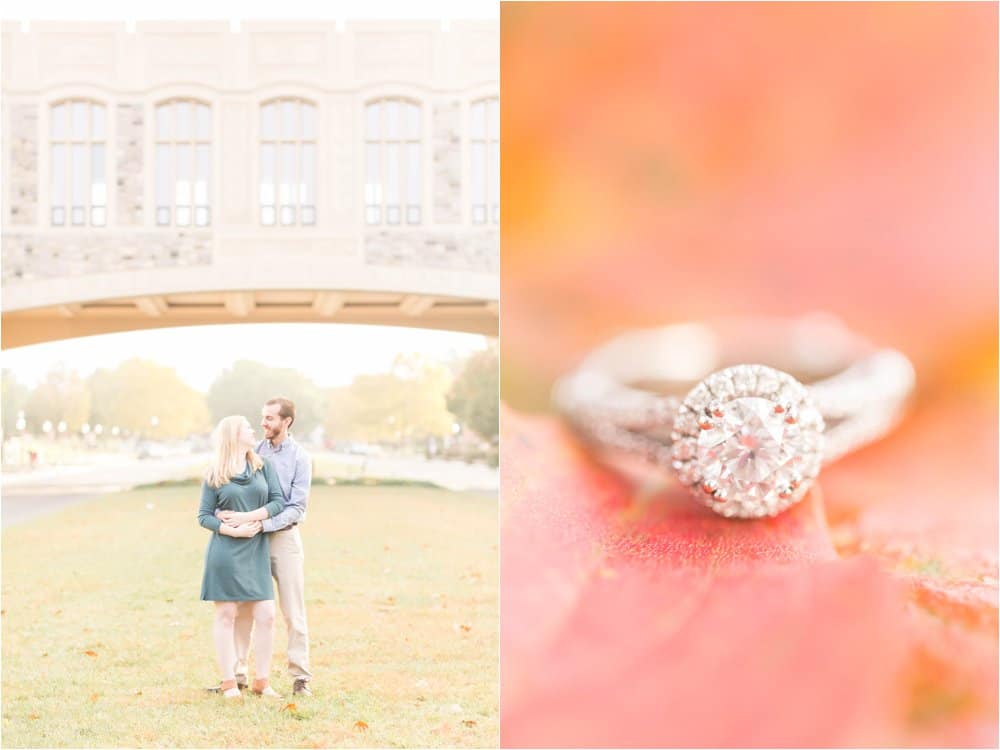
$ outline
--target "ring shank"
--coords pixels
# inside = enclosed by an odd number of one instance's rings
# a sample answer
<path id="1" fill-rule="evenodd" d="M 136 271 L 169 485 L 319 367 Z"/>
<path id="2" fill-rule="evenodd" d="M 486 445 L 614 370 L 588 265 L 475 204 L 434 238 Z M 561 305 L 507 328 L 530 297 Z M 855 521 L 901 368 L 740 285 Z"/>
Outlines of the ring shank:
<path id="1" fill-rule="evenodd" d="M 711 324 L 682 324 L 627 332 L 598 347 L 556 385 L 552 397 L 558 409 L 591 441 L 619 451 L 644 450 L 655 463 L 669 446 L 672 423 L 683 396 L 708 374 L 735 364 L 762 364 L 786 372 L 802 382 L 827 424 L 826 462 L 882 435 L 895 423 L 914 384 L 913 368 L 904 355 L 891 349 L 877 349 L 869 341 L 847 330 L 837 319 L 822 313 L 792 320 L 770 318 L 721 320 Z"/>

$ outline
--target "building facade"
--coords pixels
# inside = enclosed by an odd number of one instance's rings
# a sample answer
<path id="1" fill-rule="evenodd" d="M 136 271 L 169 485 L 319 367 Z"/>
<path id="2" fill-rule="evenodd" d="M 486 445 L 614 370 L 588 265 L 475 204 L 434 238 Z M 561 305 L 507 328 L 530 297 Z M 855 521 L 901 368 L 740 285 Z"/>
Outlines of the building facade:
<path id="1" fill-rule="evenodd" d="M 4 230 L 2 239 L 4 346 L 131 328 L 247 320 L 319 320 L 415 325 L 497 334 L 499 186 L 498 26 L 493 22 L 330 22 L 181 22 L 4 24 L 3 37 Z"/>

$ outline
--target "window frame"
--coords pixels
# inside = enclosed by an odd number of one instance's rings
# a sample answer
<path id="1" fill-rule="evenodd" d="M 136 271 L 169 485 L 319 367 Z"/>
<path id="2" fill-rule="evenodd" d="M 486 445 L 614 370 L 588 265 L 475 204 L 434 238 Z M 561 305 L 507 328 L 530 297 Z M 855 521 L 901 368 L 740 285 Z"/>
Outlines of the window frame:
<path id="1" fill-rule="evenodd" d="M 152 151 L 150 156 L 146 157 L 144 166 L 152 173 L 152 224 L 158 229 L 207 230 L 212 226 L 215 161 L 214 125 L 215 109 L 212 101 L 191 95 L 179 94 L 153 101 L 151 121 Z M 182 207 L 177 201 L 177 187 L 181 150 L 179 146 L 190 147 L 191 161 L 190 166 L 191 184 L 188 204 Z M 168 178 L 169 206 L 164 206 L 160 204 L 159 187 L 160 171 L 159 156 L 160 146 L 169 146 L 171 172 Z M 197 204 L 196 187 L 198 179 L 198 146 L 208 147 L 205 204 Z M 178 138 L 179 111 L 176 106 L 182 103 L 190 104 L 191 108 L 189 137 Z M 160 109 L 171 107 L 171 131 L 168 137 L 160 133 Z M 198 107 L 206 107 L 208 112 L 208 134 L 202 139 L 198 126 Z M 183 224 L 177 222 L 178 208 L 185 208 L 190 211 L 188 222 Z M 169 221 L 161 222 L 160 212 L 165 209 L 169 212 Z M 205 223 L 198 223 L 199 208 L 204 210 Z"/>
<path id="2" fill-rule="evenodd" d="M 368 228 L 380 227 L 394 229 L 427 226 L 428 222 L 425 209 L 427 172 L 425 163 L 426 109 L 424 102 L 417 98 L 405 94 L 387 93 L 367 98 L 362 102 L 361 121 L 363 150 L 361 160 L 362 186 L 362 224 Z M 388 148 L 391 144 L 397 147 L 397 180 L 398 204 L 388 203 L 389 167 Z M 369 182 L 369 151 L 372 146 L 377 147 L 379 175 L 379 183 Z M 387 103 L 400 105 L 395 137 L 388 135 Z M 409 194 L 411 157 L 406 154 L 415 151 L 418 170 L 416 177 L 417 193 L 415 197 Z M 378 134 L 374 138 L 369 127 L 369 111 L 372 106 L 378 106 Z M 406 107 L 416 108 L 412 120 L 417 126 L 416 136 L 411 135 L 407 123 L 408 115 Z M 369 187 L 375 183 L 381 188 L 378 201 L 370 199 Z M 391 222 L 389 211 L 394 207 L 398 210 L 397 220 Z"/>
<path id="3" fill-rule="evenodd" d="M 46 111 L 45 120 L 48 146 L 45 152 L 45 167 L 48 216 L 44 226 L 54 229 L 106 229 L 110 226 L 111 206 L 111 182 L 112 174 L 109 145 L 113 142 L 112 118 L 109 112 L 113 112 L 113 104 L 94 96 L 86 95 L 69 94 L 45 101 Z M 73 146 L 84 145 L 86 176 L 84 182 L 84 204 L 76 207 L 73 200 L 75 169 L 73 165 Z M 63 197 L 58 206 L 55 199 L 55 173 L 57 161 L 55 153 L 57 145 L 63 147 L 66 153 L 62 156 L 63 176 Z M 86 105 L 84 136 L 79 139 L 73 132 L 73 105 Z M 94 163 L 100 163 L 103 172 L 104 198 L 103 203 L 97 205 L 94 201 Z M 65 134 L 57 138 L 55 132 L 56 110 L 61 107 L 65 108 Z M 94 108 L 102 110 L 102 134 L 100 138 L 94 139 Z M 102 147 L 102 157 L 99 162 L 94 161 L 94 146 Z M 84 221 L 74 224 L 74 213 L 77 209 L 82 210 Z M 56 209 L 63 211 L 61 223 L 54 222 Z M 96 209 L 103 211 L 100 223 L 95 223 L 94 218 Z"/>
<path id="4" fill-rule="evenodd" d="M 316 100 L 300 94 L 279 94 L 258 101 L 256 109 L 256 173 L 254 202 L 257 226 L 268 229 L 315 228 L 319 222 L 319 196 L 321 109 Z M 283 170 L 281 165 L 283 146 L 290 146 L 295 157 L 294 178 L 298 182 L 291 182 L 292 200 L 288 203 L 281 203 L 281 193 Z M 302 203 L 302 167 L 304 163 L 303 155 L 305 146 L 311 146 L 313 156 L 311 190 L 312 203 Z M 263 153 L 265 144 L 273 147 L 272 179 L 273 203 L 265 204 L 262 200 L 265 174 Z M 294 138 L 285 137 L 282 121 L 283 117 L 282 106 L 285 102 L 296 104 L 295 119 L 297 133 Z M 274 137 L 265 135 L 263 125 L 265 107 L 275 105 Z M 305 136 L 302 123 L 304 107 L 310 107 L 312 111 L 313 132 L 311 136 Z M 291 208 L 293 221 L 282 222 L 284 208 Z M 265 212 L 268 208 L 272 213 L 272 221 L 265 221 Z M 310 209 L 309 220 L 303 220 L 306 215 L 306 209 Z"/>
<path id="5" fill-rule="evenodd" d="M 500 172 L 499 167 L 499 96 L 495 93 L 470 100 L 468 111 L 468 143 L 469 187 L 468 216 L 470 224 L 479 227 L 499 227 Z M 475 145 L 482 145 L 484 158 L 483 171 L 485 183 L 482 187 L 486 202 L 481 204 L 475 202 Z M 476 106 L 482 106 L 486 109 L 483 115 L 483 132 L 481 136 L 474 131 L 473 126 Z M 496 131 L 491 136 L 491 105 L 496 108 Z M 477 220 L 477 209 L 483 210 L 483 220 Z M 490 200 L 492 190 L 495 190 L 495 202 Z M 491 146 L 495 148 L 497 157 L 494 161 Z M 494 169 L 496 174 L 491 174 Z"/>

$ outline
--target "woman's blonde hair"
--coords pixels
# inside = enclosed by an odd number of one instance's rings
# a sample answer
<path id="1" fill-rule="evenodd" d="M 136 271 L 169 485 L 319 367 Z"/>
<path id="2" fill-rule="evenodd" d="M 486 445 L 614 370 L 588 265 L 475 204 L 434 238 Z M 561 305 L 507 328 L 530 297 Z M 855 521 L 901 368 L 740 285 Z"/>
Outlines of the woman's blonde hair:
<path id="1" fill-rule="evenodd" d="M 234 415 L 222 418 L 211 435 L 215 451 L 214 459 L 206 474 L 206 482 L 215 489 L 229 482 L 232 476 L 242 473 L 245 463 L 249 463 L 252 474 L 263 467 L 263 459 L 251 449 L 241 452 L 239 438 L 239 434 L 244 423 L 248 423 L 244 416 Z"/>

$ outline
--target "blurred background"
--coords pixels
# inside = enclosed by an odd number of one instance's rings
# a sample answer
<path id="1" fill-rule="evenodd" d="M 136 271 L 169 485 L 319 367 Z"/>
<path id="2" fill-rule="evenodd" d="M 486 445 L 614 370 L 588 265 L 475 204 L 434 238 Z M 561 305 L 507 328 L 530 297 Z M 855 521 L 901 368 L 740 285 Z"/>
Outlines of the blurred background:
<path id="1" fill-rule="evenodd" d="M 9 490 L 3 510 L 4 523 L 50 508 L 34 491 L 28 503 L 16 491 L 61 482 L 65 500 L 94 487 L 198 477 L 211 454 L 210 432 L 219 419 L 234 413 L 247 416 L 260 439 L 260 410 L 267 398 L 283 393 L 297 404 L 297 416 L 292 432 L 312 453 L 318 478 L 329 480 L 424 480 L 455 489 L 495 489 L 498 458 L 497 356 L 495 340 L 478 335 L 386 327 L 253 324 L 234 329 L 217 326 L 111 334 L 23 347 L 5 353 L 2 386 L 4 488 Z M 213 351 L 210 359 L 192 354 Z"/>
<path id="2" fill-rule="evenodd" d="M 731 314 L 831 311 L 877 342 L 902 348 L 916 363 L 922 403 L 969 393 L 995 404 L 997 269 L 997 93 L 995 7 L 988 4 L 751 4 L 511 4 L 502 9 L 503 289 L 502 393 L 505 403 L 522 410 L 549 410 L 548 386 L 591 346 L 628 327 Z"/>

